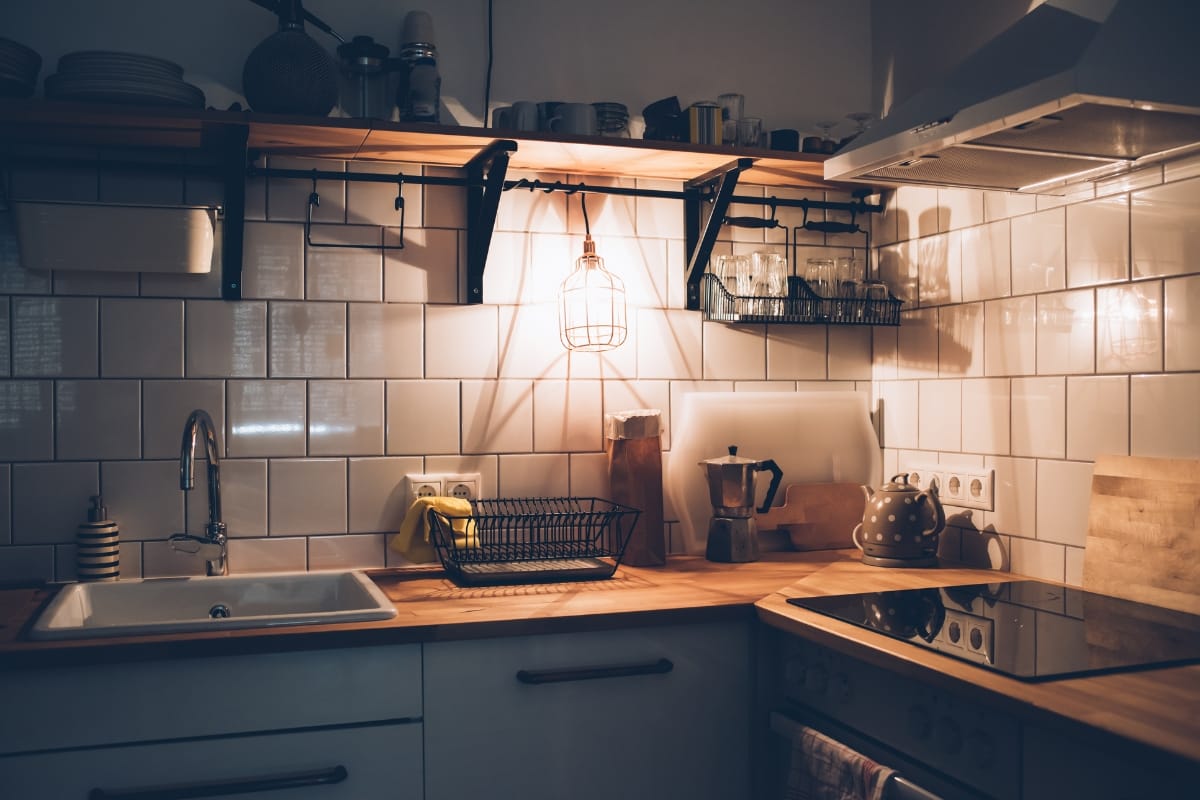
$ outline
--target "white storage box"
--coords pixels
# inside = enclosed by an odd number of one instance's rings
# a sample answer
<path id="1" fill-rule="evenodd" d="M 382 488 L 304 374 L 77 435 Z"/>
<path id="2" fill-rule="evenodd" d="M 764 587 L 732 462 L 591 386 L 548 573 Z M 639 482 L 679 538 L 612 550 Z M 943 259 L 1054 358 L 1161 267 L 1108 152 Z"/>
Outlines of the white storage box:
<path id="1" fill-rule="evenodd" d="M 216 208 L 205 206 L 128 205 L 82 202 L 17 201 L 12 203 L 21 263 L 26 269 L 175 273 L 210 273 L 212 266 Z"/>

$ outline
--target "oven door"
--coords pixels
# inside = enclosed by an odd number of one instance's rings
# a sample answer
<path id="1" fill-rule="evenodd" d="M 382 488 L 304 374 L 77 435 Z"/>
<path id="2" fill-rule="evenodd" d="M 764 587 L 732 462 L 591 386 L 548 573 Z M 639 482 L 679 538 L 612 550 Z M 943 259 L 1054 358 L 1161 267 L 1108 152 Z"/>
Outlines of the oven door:
<path id="1" fill-rule="evenodd" d="M 788 709 L 771 711 L 770 719 L 772 759 L 778 798 L 787 798 L 786 790 L 795 738 L 804 727 L 812 728 L 841 744 L 879 763 L 896 770 L 884 786 L 883 800 L 983 800 L 984 797 L 908 758 L 874 742 L 832 720 L 816 714 L 804 714 L 802 721 L 798 712 Z"/>

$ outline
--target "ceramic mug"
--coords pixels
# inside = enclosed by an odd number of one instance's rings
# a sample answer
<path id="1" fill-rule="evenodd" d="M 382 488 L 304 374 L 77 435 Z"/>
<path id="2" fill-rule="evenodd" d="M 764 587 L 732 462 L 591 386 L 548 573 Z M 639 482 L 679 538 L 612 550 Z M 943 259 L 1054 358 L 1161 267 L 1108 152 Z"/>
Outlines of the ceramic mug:
<path id="1" fill-rule="evenodd" d="M 504 106 L 493 109 L 492 114 L 492 129 L 511 130 L 513 127 L 513 111 L 512 106 Z"/>
<path id="2" fill-rule="evenodd" d="M 539 113 L 539 130 L 546 131 L 550 131 L 550 122 L 555 116 L 559 108 L 563 105 L 562 101 L 544 101 L 537 104 Z"/>
<path id="3" fill-rule="evenodd" d="M 595 135 L 597 127 L 596 114 L 595 108 L 591 104 L 581 103 L 562 103 L 550 121 L 550 130 L 556 133 L 578 135 Z"/>
<path id="4" fill-rule="evenodd" d="M 519 101 L 512 104 L 512 129 L 522 131 L 538 131 L 538 104 L 530 101 Z"/>

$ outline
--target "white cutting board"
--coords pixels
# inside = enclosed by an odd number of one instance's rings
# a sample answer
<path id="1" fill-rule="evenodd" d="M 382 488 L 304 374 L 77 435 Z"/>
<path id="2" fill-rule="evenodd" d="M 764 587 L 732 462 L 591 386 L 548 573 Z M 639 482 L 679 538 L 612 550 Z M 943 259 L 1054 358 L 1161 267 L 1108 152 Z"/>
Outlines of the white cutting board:
<path id="1" fill-rule="evenodd" d="M 712 512 L 704 475 L 697 462 L 727 454 L 729 445 L 738 445 L 738 455 L 757 460 L 774 459 L 784 474 L 774 505 L 783 504 L 786 484 L 817 482 L 849 482 L 878 485 L 881 472 L 881 457 L 878 442 L 870 420 L 867 394 L 853 391 L 821 391 L 813 392 L 700 392 L 684 396 L 680 416 L 672 422 L 671 453 L 665 469 L 665 488 L 679 519 L 684 550 L 698 555 L 705 551 L 708 525 Z M 755 480 L 758 504 L 763 500 L 772 475 L 760 471 Z"/>

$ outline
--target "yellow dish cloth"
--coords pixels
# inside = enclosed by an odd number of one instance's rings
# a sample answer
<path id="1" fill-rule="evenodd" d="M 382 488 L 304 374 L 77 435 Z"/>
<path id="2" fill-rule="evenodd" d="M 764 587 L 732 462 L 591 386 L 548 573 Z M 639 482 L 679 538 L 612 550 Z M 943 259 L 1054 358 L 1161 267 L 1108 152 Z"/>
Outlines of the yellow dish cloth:
<path id="1" fill-rule="evenodd" d="M 431 534 L 427 513 L 431 509 L 447 517 L 469 517 L 472 513 L 471 503 L 466 498 L 440 497 L 418 497 L 409 508 L 398 531 L 389 542 L 389 547 L 411 562 L 427 562 L 436 560 L 436 551 L 430 539 Z M 473 519 L 451 519 L 456 547 L 473 546 L 475 537 Z"/>

